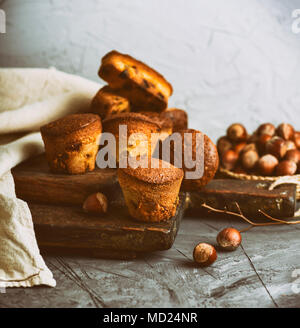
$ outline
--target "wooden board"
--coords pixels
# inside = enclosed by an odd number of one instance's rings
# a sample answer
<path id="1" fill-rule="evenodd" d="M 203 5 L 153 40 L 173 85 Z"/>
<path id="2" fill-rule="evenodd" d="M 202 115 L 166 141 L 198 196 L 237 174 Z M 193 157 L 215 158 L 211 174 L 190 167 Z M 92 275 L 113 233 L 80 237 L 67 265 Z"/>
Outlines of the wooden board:
<path id="1" fill-rule="evenodd" d="M 112 169 L 99 169 L 83 175 L 74 175 L 54 174 L 49 172 L 44 154 L 21 164 L 13 170 L 17 196 L 28 202 L 32 215 L 36 234 L 39 245 L 48 249 L 60 249 L 67 252 L 72 251 L 76 252 L 80 249 L 101 257 L 113 257 L 130 258 L 135 257 L 137 252 L 145 252 L 170 249 L 174 241 L 185 209 L 185 193 L 181 193 L 179 205 L 175 216 L 166 222 L 156 223 L 148 223 L 138 222 L 129 216 L 120 187 L 117 181 L 116 170 Z M 108 214 L 101 217 L 90 214 L 84 213 L 82 209 L 82 204 L 87 195 L 97 191 L 102 191 L 107 195 L 109 202 Z"/>

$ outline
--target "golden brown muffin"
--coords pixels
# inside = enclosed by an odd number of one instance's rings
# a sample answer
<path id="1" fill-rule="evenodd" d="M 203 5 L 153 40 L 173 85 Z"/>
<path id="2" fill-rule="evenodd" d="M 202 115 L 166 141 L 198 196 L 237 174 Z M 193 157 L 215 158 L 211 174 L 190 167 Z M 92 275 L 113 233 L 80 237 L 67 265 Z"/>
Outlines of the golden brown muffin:
<path id="1" fill-rule="evenodd" d="M 169 135 L 172 134 L 172 130 L 173 124 L 171 119 L 167 117 L 162 116 L 160 113 L 154 112 L 150 112 L 144 111 L 139 113 L 142 114 L 150 118 L 154 121 L 158 123 L 161 127 L 161 132 L 160 139 L 163 140 Z"/>
<path id="2" fill-rule="evenodd" d="M 95 160 L 97 155 L 100 136 L 102 129 L 101 120 L 99 116 L 94 114 L 72 114 L 45 125 L 40 128 L 45 147 L 46 155 L 50 170 L 56 173 L 61 173 L 78 174 L 94 170 L 95 166 Z"/>
<path id="3" fill-rule="evenodd" d="M 170 144 L 170 162 L 175 165 L 179 165 L 177 163 L 182 163 L 182 167 L 185 173 L 185 177 L 182 183 L 182 190 L 187 191 L 197 191 L 201 187 L 205 186 L 214 176 L 218 168 L 219 164 L 219 158 L 216 146 L 214 144 L 206 135 L 199 131 L 191 129 L 188 129 L 177 132 L 181 137 L 182 147 L 182 152 L 179 152 L 180 159 L 177 157 L 180 161 L 176 162 L 176 156 L 174 154 L 174 146 L 178 151 L 178 146 L 174 143 L 170 143 L 170 137 L 171 139 L 172 135 L 163 142 L 168 146 L 169 142 Z M 188 156 L 192 156 L 192 160 L 197 162 L 196 164 L 200 170 L 203 174 L 195 179 L 188 178 L 188 174 L 195 172 L 195 166 L 191 168 L 188 168 L 185 163 L 185 159 L 187 162 Z M 196 142 L 196 137 L 199 133 L 199 146 L 197 149 Z M 191 136 L 191 139 L 185 138 L 184 134 L 188 132 Z M 186 148 L 188 152 L 184 153 L 184 143 L 186 143 Z M 196 156 L 197 151 L 198 160 Z M 164 157 L 161 158 L 165 159 Z"/>
<path id="4" fill-rule="evenodd" d="M 175 215 L 179 199 L 178 196 L 183 177 L 183 173 L 182 169 L 177 168 L 170 164 L 169 167 L 163 167 L 163 161 L 156 159 L 152 159 L 155 167 L 142 168 L 140 167 L 134 169 L 130 167 L 118 169 L 118 177 L 130 215 L 135 219 L 146 222 L 157 222 L 169 219 Z M 165 161 L 164 165 L 169 165 Z"/>
<path id="5" fill-rule="evenodd" d="M 151 156 L 156 146 L 161 130 L 161 126 L 159 123 L 148 117 L 139 113 L 123 113 L 115 115 L 108 118 L 103 121 L 103 132 L 107 132 L 111 133 L 115 136 L 116 140 L 116 152 L 114 155 L 117 162 L 119 162 L 120 154 L 126 152 L 127 152 L 128 156 L 135 157 L 140 157 L 147 154 L 147 158 Z M 123 142 L 120 146 L 120 142 L 119 127 L 119 126 L 127 126 L 127 140 L 126 137 L 120 140 Z M 151 136 L 152 138 L 152 146 L 151 143 Z"/>
<path id="6" fill-rule="evenodd" d="M 130 112 L 130 105 L 129 100 L 119 95 L 116 91 L 112 90 L 109 86 L 105 86 L 99 90 L 92 100 L 91 105 L 91 111 L 96 114 L 100 116 L 102 120 L 112 115 L 124 112 Z"/>
<path id="7" fill-rule="evenodd" d="M 163 117 L 171 119 L 173 124 L 173 132 L 177 132 L 188 128 L 188 116 L 186 112 L 184 110 L 175 108 L 168 108 L 168 109 L 162 112 L 161 115 Z"/>
<path id="8" fill-rule="evenodd" d="M 145 64 L 128 55 L 120 53 L 116 51 L 111 51 L 103 57 L 100 68 L 98 73 L 101 78 L 108 82 L 110 87 L 114 89 L 118 89 L 121 95 L 129 99 L 134 111 L 154 111 L 159 112 L 163 110 L 167 107 L 169 97 L 173 92 L 171 84 L 160 74 Z"/>

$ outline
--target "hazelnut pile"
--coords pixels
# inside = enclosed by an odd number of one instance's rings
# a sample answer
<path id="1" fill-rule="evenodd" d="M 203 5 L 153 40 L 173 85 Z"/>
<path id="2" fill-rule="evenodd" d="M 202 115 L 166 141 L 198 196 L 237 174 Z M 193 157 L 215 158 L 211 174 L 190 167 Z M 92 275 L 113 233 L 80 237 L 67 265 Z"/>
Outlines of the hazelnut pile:
<path id="1" fill-rule="evenodd" d="M 246 129 L 242 124 L 236 123 L 228 127 L 226 136 L 220 137 L 217 143 L 218 150 L 221 161 L 221 166 L 226 169 L 236 173 L 251 174 L 265 176 L 277 176 L 292 175 L 300 173 L 300 132 L 295 131 L 292 125 L 285 123 L 280 124 L 276 129 L 272 123 L 267 123 L 260 125 L 252 135 L 248 134 Z"/>

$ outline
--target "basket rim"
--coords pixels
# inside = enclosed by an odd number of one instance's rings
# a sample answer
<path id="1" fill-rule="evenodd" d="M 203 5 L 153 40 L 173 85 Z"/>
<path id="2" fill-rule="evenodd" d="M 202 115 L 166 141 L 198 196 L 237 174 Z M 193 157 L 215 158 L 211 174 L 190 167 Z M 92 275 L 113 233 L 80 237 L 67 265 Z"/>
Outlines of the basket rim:
<path id="1" fill-rule="evenodd" d="M 241 173 L 236 173 L 224 168 L 220 167 L 219 170 L 222 173 L 228 174 L 227 175 L 238 179 L 249 180 L 260 180 L 269 181 L 273 182 L 283 178 L 286 177 L 292 177 L 299 178 L 300 180 L 300 174 L 296 174 L 292 176 L 263 176 L 253 175 Z"/>

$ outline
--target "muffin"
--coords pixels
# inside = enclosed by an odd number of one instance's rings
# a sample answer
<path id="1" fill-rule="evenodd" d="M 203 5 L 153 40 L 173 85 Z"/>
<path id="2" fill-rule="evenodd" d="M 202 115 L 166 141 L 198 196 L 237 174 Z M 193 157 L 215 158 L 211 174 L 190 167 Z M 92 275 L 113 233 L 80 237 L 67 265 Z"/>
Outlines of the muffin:
<path id="1" fill-rule="evenodd" d="M 144 168 L 140 167 L 136 168 L 127 167 L 127 168 L 118 168 L 118 178 L 130 215 L 137 220 L 147 222 L 157 222 L 169 219 L 175 215 L 179 199 L 178 196 L 183 177 L 183 173 L 182 169 L 177 168 L 170 164 L 157 159 L 152 159 L 153 163 L 152 167 Z"/>
<path id="2" fill-rule="evenodd" d="M 139 113 L 123 113 L 115 115 L 108 118 L 103 121 L 103 132 L 108 132 L 114 134 L 116 141 L 116 148 L 111 150 L 114 154 L 116 161 L 119 162 L 120 156 L 122 154 L 127 153 L 127 156 L 135 158 L 145 156 L 150 158 L 156 146 L 161 130 L 161 126 L 159 123 L 148 117 Z M 127 127 L 127 135 L 120 139 L 119 131 L 119 126 L 125 126 Z"/>
<path id="3" fill-rule="evenodd" d="M 219 165 L 219 158 L 216 146 L 214 144 L 206 135 L 199 131 L 190 129 L 178 131 L 180 137 L 179 141 L 182 145 L 182 151 L 177 151 L 181 149 L 176 144 L 176 142 L 170 143 L 171 136 L 164 141 L 165 147 L 170 147 L 170 161 L 173 165 L 182 167 L 184 171 L 185 175 L 183 180 L 181 189 L 185 191 L 196 191 L 207 184 L 214 177 Z M 189 158 L 197 162 L 193 164 L 193 168 L 187 163 Z M 191 134 L 191 139 L 185 138 L 184 134 L 188 133 Z M 197 148 L 196 141 L 196 136 L 199 135 L 199 143 Z M 167 160 L 166 158 L 162 157 L 163 159 Z M 187 151 L 184 151 L 185 147 Z M 200 174 L 196 174 L 197 171 Z M 174 151 L 175 148 L 177 152 Z"/>
<path id="4" fill-rule="evenodd" d="M 72 114 L 45 125 L 40 128 L 45 147 L 46 157 L 51 171 L 55 173 L 59 173 L 78 174 L 94 170 L 95 166 L 95 162 L 98 150 L 99 141 L 102 129 L 101 120 L 99 116 L 94 114 Z"/>
<path id="5" fill-rule="evenodd" d="M 119 94 L 129 99 L 134 111 L 152 111 L 159 112 L 167 108 L 168 100 L 172 93 L 173 92 L 171 84 L 160 74 L 145 64 L 128 55 L 122 54 L 116 51 L 111 51 L 103 57 L 98 74 L 103 80 L 107 81 L 110 87 L 114 89 L 118 89 Z"/>
<path id="6" fill-rule="evenodd" d="M 171 119 L 173 126 L 173 132 L 177 132 L 188 128 L 188 116 L 186 112 L 184 110 L 175 108 L 168 108 L 168 109 L 162 112 L 161 115 L 162 117 L 166 118 Z"/>
<path id="7" fill-rule="evenodd" d="M 112 90 L 109 86 L 105 86 L 99 90 L 92 100 L 91 105 L 91 111 L 96 114 L 99 115 L 102 120 L 112 115 L 124 112 L 130 112 L 130 105 L 129 100 L 119 95 L 116 91 Z"/>
<path id="8" fill-rule="evenodd" d="M 162 116 L 160 113 L 154 112 L 150 112 L 144 111 L 146 112 L 140 112 L 140 114 L 142 114 L 150 118 L 154 121 L 158 123 L 160 125 L 161 129 L 159 140 L 163 140 L 168 136 L 172 134 L 172 130 L 173 124 L 171 119 L 167 117 Z"/>

